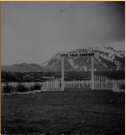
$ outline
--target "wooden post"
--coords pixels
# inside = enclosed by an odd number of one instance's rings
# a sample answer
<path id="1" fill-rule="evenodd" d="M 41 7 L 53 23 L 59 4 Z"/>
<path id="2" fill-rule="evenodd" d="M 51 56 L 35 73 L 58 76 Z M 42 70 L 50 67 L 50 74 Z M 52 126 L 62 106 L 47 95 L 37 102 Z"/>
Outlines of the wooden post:
<path id="1" fill-rule="evenodd" d="M 92 56 L 91 59 L 91 75 L 92 87 L 91 89 L 94 90 L 94 56 Z"/>
<path id="2" fill-rule="evenodd" d="M 61 90 L 64 91 L 64 57 L 62 55 L 61 59 L 62 63 L 61 61 L 62 69 L 62 73 L 61 86 Z"/>

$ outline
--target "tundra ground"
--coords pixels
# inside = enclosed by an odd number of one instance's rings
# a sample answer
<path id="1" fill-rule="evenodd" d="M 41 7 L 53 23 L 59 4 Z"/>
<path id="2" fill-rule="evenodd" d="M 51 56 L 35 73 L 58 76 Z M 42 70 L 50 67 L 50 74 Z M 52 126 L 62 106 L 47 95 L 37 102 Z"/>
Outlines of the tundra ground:
<path id="1" fill-rule="evenodd" d="M 97 90 L 93 91 L 89 90 L 84 90 L 82 91 L 73 91 L 55 92 L 57 91 L 51 92 L 51 91 L 33 94 L 25 95 L 21 95 L 5 96 L 1 97 L 1 128 L 2 134 L 32 134 L 32 133 L 36 134 L 43 133 L 48 134 L 46 133 L 57 134 L 61 133 L 72 134 L 76 134 L 76 133 L 80 134 L 84 133 L 85 134 L 125 134 L 125 93 L 115 93 L 111 91 L 103 91 Z"/>

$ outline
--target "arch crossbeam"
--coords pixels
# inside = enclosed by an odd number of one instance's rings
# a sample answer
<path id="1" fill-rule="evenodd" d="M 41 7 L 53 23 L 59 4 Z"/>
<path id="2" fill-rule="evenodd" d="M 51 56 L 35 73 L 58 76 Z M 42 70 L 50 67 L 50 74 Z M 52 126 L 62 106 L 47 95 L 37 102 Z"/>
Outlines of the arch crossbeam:
<path id="1" fill-rule="evenodd" d="M 92 52 L 90 53 L 63 53 L 59 56 L 61 56 L 62 66 L 61 65 L 62 69 L 62 73 L 61 84 L 61 90 L 64 91 L 64 57 L 91 57 L 91 76 L 92 88 L 90 89 L 94 90 L 94 57 L 96 54 Z"/>

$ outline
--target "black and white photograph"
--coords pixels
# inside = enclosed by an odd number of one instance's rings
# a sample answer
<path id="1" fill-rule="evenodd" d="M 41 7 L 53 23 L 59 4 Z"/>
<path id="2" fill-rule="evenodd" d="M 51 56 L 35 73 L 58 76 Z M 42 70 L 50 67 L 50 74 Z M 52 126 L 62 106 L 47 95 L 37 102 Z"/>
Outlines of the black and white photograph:
<path id="1" fill-rule="evenodd" d="M 78 135 L 83 134 L 125 134 L 125 1 L 2 1 L 1 4 L 1 134 L 31 135 L 48 134 L 65 134 L 63 135 L 74 134 Z"/>

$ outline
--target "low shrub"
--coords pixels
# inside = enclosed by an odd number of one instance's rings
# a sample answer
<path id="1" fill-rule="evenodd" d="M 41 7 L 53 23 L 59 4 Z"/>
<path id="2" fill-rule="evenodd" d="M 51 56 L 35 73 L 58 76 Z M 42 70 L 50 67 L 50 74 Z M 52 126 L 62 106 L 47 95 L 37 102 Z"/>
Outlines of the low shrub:
<path id="1" fill-rule="evenodd" d="M 3 89 L 5 93 L 11 93 L 11 92 L 13 88 L 13 86 L 11 85 L 6 85 L 2 87 L 4 88 Z"/>
<path id="2" fill-rule="evenodd" d="M 18 83 L 16 87 L 17 92 L 25 92 L 30 90 L 23 84 L 21 83 Z"/>
<path id="3" fill-rule="evenodd" d="M 37 83 L 36 83 L 30 87 L 30 90 L 41 90 L 42 85 Z"/>

